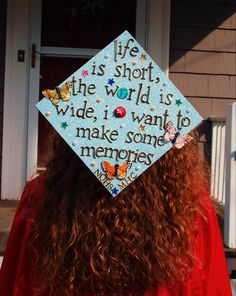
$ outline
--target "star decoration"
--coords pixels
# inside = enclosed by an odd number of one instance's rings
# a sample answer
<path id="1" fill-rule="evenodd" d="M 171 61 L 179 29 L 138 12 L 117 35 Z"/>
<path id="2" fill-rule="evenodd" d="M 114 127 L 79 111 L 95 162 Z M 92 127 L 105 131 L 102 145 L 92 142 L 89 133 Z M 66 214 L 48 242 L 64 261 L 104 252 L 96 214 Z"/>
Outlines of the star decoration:
<path id="1" fill-rule="evenodd" d="M 142 54 L 140 58 L 142 61 L 146 60 L 147 58 L 145 54 Z"/>
<path id="2" fill-rule="evenodd" d="M 142 125 L 142 123 L 139 127 L 140 132 L 141 131 L 144 131 L 145 129 L 145 125 Z"/>
<path id="3" fill-rule="evenodd" d="M 176 105 L 179 106 L 183 103 L 182 102 L 179 98 L 177 101 L 176 99 Z"/>
<path id="4" fill-rule="evenodd" d="M 68 126 L 67 122 L 63 122 L 62 124 L 61 122 L 61 127 L 65 129 L 66 129 L 67 125 Z"/>
<path id="5" fill-rule="evenodd" d="M 118 195 L 116 194 L 120 191 L 115 187 L 114 188 L 113 187 L 111 191 L 112 195 Z"/>
<path id="6" fill-rule="evenodd" d="M 115 82 L 113 78 L 112 79 L 108 79 L 108 84 L 112 86 Z"/>
<path id="7" fill-rule="evenodd" d="M 82 76 L 85 77 L 88 75 L 88 71 L 87 70 L 83 70 L 82 72 Z"/>

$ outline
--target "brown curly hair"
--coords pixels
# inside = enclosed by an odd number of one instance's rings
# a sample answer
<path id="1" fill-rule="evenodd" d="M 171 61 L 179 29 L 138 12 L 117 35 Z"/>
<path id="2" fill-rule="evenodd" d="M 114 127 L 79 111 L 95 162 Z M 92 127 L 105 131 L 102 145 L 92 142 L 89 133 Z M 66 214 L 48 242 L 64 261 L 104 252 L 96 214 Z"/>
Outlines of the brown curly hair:
<path id="1" fill-rule="evenodd" d="M 48 164 L 45 179 L 45 191 L 35 223 L 33 234 L 39 242 L 37 268 L 37 272 L 41 270 L 45 290 L 49 291 L 47 295 L 92 295 L 144 295 L 145 291 L 153 291 L 160 286 L 170 286 L 178 282 L 184 281 L 189 277 L 197 260 L 194 253 L 195 236 L 197 232 L 197 221 L 199 217 L 204 217 L 205 202 L 207 194 L 207 174 L 202 160 L 198 155 L 198 149 L 195 139 L 181 149 L 173 148 L 141 175 L 114 199 L 85 165 L 61 138 L 57 136 L 53 145 L 51 159 Z"/>

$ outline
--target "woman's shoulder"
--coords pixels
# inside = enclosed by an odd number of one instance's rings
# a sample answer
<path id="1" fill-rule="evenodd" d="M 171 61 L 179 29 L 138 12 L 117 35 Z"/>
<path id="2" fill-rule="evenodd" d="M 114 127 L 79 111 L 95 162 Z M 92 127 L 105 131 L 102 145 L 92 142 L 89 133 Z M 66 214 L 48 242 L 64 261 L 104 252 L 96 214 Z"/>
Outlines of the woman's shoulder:
<path id="1" fill-rule="evenodd" d="M 27 182 L 23 190 L 18 208 L 18 212 L 21 212 L 22 215 L 34 215 L 40 205 L 40 203 L 44 195 L 45 187 L 45 175 L 41 174 L 43 175 L 39 175 L 31 180 Z"/>
<path id="2" fill-rule="evenodd" d="M 45 176 L 45 174 L 42 174 L 38 175 L 29 181 L 28 180 L 24 188 L 23 193 L 28 192 L 36 194 L 39 193 L 44 190 Z"/>
<path id="3" fill-rule="evenodd" d="M 33 226 L 36 214 L 38 210 L 40 201 L 44 195 L 44 176 L 38 176 L 27 183 L 22 193 L 19 205 L 16 212 L 9 236 L 6 249 L 5 249 L 3 261 L 0 274 L 0 285 L 1 295 L 32 295 L 23 291 L 28 290 L 27 282 L 28 284 L 28 276 L 30 273 L 30 266 L 28 261 L 29 257 L 28 249 L 31 231 Z"/>

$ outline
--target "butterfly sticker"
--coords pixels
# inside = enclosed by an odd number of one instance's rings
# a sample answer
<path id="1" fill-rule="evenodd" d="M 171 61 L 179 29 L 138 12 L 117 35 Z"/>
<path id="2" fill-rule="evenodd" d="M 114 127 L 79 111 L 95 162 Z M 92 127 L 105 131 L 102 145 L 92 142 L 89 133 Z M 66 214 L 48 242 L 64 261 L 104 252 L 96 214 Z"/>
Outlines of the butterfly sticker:
<path id="1" fill-rule="evenodd" d="M 126 162 L 122 164 L 117 164 L 113 165 L 113 164 L 107 161 L 103 161 L 102 160 L 101 165 L 106 174 L 107 179 L 112 180 L 116 177 L 116 178 L 121 180 L 125 178 L 129 169 L 131 168 L 132 164 L 133 163 L 127 162 Z"/>
<path id="2" fill-rule="evenodd" d="M 190 142 L 193 138 L 191 136 L 187 135 L 180 135 L 179 131 L 178 133 L 172 122 L 168 122 L 166 126 L 166 132 L 164 136 L 164 142 L 171 142 L 175 147 L 179 149 L 183 147 L 186 143 Z"/>
<path id="3" fill-rule="evenodd" d="M 71 95 L 70 90 L 71 84 L 70 82 L 66 82 L 62 87 L 56 87 L 56 88 L 52 90 L 48 89 L 46 89 L 43 91 L 42 92 L 43 95 L 51 101 L 54 105 L 58 104 L 60 100 L 67 101 L 69 100 Z"/>

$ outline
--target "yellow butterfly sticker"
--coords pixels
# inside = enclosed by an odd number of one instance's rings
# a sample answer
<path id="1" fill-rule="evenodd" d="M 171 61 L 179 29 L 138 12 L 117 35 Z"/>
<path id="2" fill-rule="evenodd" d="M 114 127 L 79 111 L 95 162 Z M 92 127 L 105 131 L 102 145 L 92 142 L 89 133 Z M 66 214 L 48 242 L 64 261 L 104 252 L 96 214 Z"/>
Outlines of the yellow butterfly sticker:
<path id="1" fill-rule="evenodd" d="M 49 99 L 54 105 L 58 104 L 60 100 L 67 101 L 69 101 L 71 96 L 70 89 L 72 85 L 70 82 L 66 82 L 62 87 L 56 87 L 56 88 L 52 90 L 48 89 L 43 90 L 42 93 L 45 97 Z"/>

